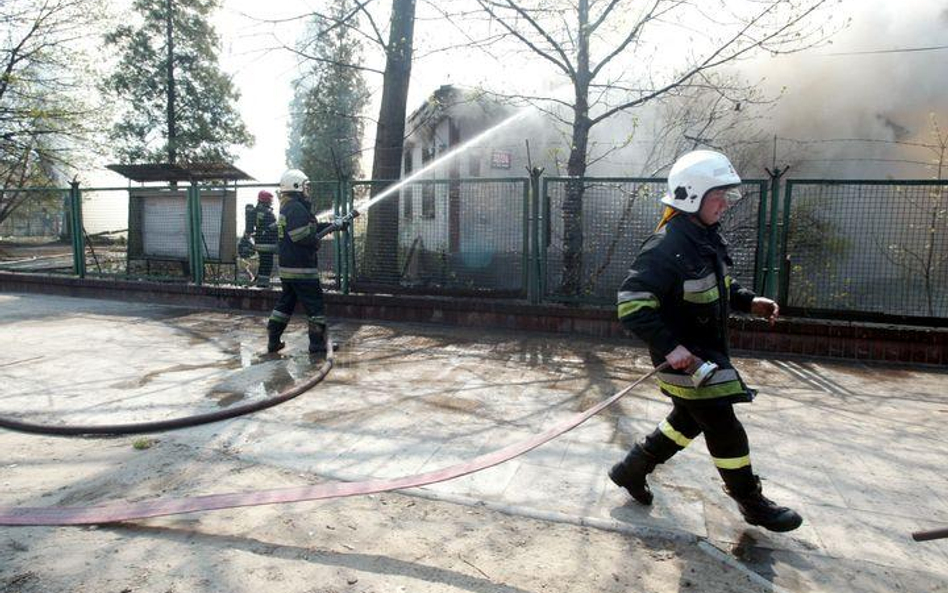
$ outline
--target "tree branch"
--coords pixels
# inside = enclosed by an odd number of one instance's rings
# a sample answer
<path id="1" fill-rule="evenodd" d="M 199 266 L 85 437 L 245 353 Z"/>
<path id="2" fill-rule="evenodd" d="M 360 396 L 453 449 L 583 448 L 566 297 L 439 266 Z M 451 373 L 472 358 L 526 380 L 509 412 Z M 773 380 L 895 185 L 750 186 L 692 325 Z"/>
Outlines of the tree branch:
<path id="1" fill-rule="evenodd" d="M 520 32 L 501 18 L 491 9 L 489 5 L 500 6 L 489 0 L 477 0 L 485 12 L 500 23 L 508 32 L 530 48 L 534 52 L 555 65 L 571 78 L 575 79 L 575 72 L 568 57 L 557 42 L 551 38 L 547 32 L 530 16 L 511 0 L 506 0 L 509 8 L 521 15 L 551 46 L 555 52 L 562 58 L 562 62 L 537 46 Z"/>
<path id="2" fill-rule="evenodd" d="M 323 58 L 311 55 L 283 44 L 282 48 L 306 59 L 322 63 L 326 63 L 344 68 L 346 68 L 369 72 L 377 74 L 384 75 L 384 71 L 372 68 L 337 61 L 326 58 Z"/>
<path id="3" fill-rule="evenodd" d="M 591 120 L 591 126 L 596 124 L 619 112 L 643 104 L 685 83 L 697 74 L 734 60 L 756 48 L 762 47 L 764 43 L 779 36 L 784 32 L 801 21 L 827 1 L 820 0 L 795 18 L 779 27 L 760 40 L 755 41 L 746 47 L 737 49 L 732 53 L 721 56 L 741 39 L 747 37 L 747 32 L 751 29 L 774 9 L 780 3 L 774 2 L 752 19 L 731 38 L 716 49 L 701 62 L 673 81 L 662 87 L 646 95 L 611 108 Z"/>

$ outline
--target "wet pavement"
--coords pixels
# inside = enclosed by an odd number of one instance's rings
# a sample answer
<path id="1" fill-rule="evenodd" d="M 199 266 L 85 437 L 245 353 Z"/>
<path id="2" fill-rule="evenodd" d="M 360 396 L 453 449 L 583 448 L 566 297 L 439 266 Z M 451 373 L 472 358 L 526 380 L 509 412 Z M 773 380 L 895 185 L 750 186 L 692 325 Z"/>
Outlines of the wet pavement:
<path id="1" fill-rule="evenodd" d="M 750 436 L 752 458 L 768 496 L 801 512 L 806 523 L 794 533 L 774 534 L 745 525 L 725 494 L 701 439 L 653 474 L 654 506 L 641 508 L 607 480 L 605 470 L 667 414 L 669 407 L 651 380 L 583 425 L 525 455 L 482 472 L 414 491 L 418 495 L 468 504 L 482 504 L 516 514 L 674 538 L 713 546 L 772 584 L 774 590 L 948 591 L 948 540 L 913 542 L 911 531 L 948 527 L 948 374 L 944 369 L 880 366 L 821 360 L 737 357 L 736 363 L 747 381 L 761 391 L 755 403 L 737 408 Z M 218 452 L 243 461 L 342 481 L 402 476 L 443 468 L 528 438 L 608 397 L 650 369 L 645 351 L 628 342 L 423 325 L 334 321 L 332 333 L 341 346 L 333 372 L 313 390 L 280 406 L 229 421 L 160 435 L 185 452 Z M 287 334 L 288 348 L 278 356 L 263 355 L 265 317 L 141 304 L 0 293 L 0 416 L 54 424 L 109 424 L 160 420 L 208 412 L 270 396 L 306 378 L 316 363 L 306 353 L 305 325 L 295 317 Z M 0 505 L 34 504 L 58 484 L 5 481 Z M 72 492 L 50 502 L 80 504 L 83 496 Z M 30 438 L 0 431 L 0 452 L 5 440 Z M 131 497 L 130 491 L 116 491 L 113 498 Z"/>

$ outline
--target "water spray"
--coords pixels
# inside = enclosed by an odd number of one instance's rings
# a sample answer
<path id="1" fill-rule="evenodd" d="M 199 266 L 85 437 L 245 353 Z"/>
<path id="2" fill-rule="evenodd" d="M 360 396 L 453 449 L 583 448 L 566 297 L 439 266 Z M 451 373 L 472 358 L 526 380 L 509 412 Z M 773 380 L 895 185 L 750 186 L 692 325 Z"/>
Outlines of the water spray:
<path id="1" fill-rule="evenodd" d="M 380 201 L 389 197 L 397 192 L 400 188 L 423 175 L 430 170 L 455 157 L 512 123 L 521 119 L 533 112 L 532 108 L 525 108 L 453 149 L 445 153 L 422 168 L 416 171 L 409 176 L 388 187 L 377 195 L 353 207 L 346 215 L 334 217 L 331 225 L 318 234 L 316 238 L 322 238 L 330 233 L 340 229 L 345 225 L 349 223 L 362 212 L 366 211 Z M 332 210 L 326 210 L 316 215 L 317 218 L 332 216 Z"/>

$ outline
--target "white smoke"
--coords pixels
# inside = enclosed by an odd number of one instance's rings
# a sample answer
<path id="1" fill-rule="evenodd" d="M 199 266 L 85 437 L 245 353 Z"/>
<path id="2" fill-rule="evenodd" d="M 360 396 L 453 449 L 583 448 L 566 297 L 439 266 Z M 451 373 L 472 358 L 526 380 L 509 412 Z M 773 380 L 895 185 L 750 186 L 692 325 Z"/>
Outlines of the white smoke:
<path id="1" fill-rule="evenodd" d="M 770 125 L 760 126 L 765 136 L 777 136 L 776 165 L 792 165 L 795 176 L 863 178 L 911 177 L 926 178 L 934 174 L 926 165 L 936 156 L 932 149 L 912 144 L 931 144 L 932 116 L 948 130 L 948 49 L 870 53 L 891 50 L 915 50 L 948 45 L 948 3 L 943 0 L 915 0 L 898 4 L 879 0 L 847 1 L 841 7 L 852 12 L 852 25 L 835 36 L 832 44 L 803 54 L 760 60 L 745 71 L 745 76 L 763 78 L 762 90 L 769 94 L 784 93 L 773 109 Z"/>

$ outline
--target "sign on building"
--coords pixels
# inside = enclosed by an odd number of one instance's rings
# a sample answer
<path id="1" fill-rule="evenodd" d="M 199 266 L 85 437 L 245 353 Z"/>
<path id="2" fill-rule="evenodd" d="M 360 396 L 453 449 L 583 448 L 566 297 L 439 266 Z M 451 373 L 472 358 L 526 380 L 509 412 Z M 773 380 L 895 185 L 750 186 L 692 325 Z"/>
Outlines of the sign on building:
<path id="1" fill-rule="evenodd" d="M 502 150 L 493 150 L 491 157 L 491 169 L 510 169 L 512 164 L 512 154 L 510 151 Z"/>

